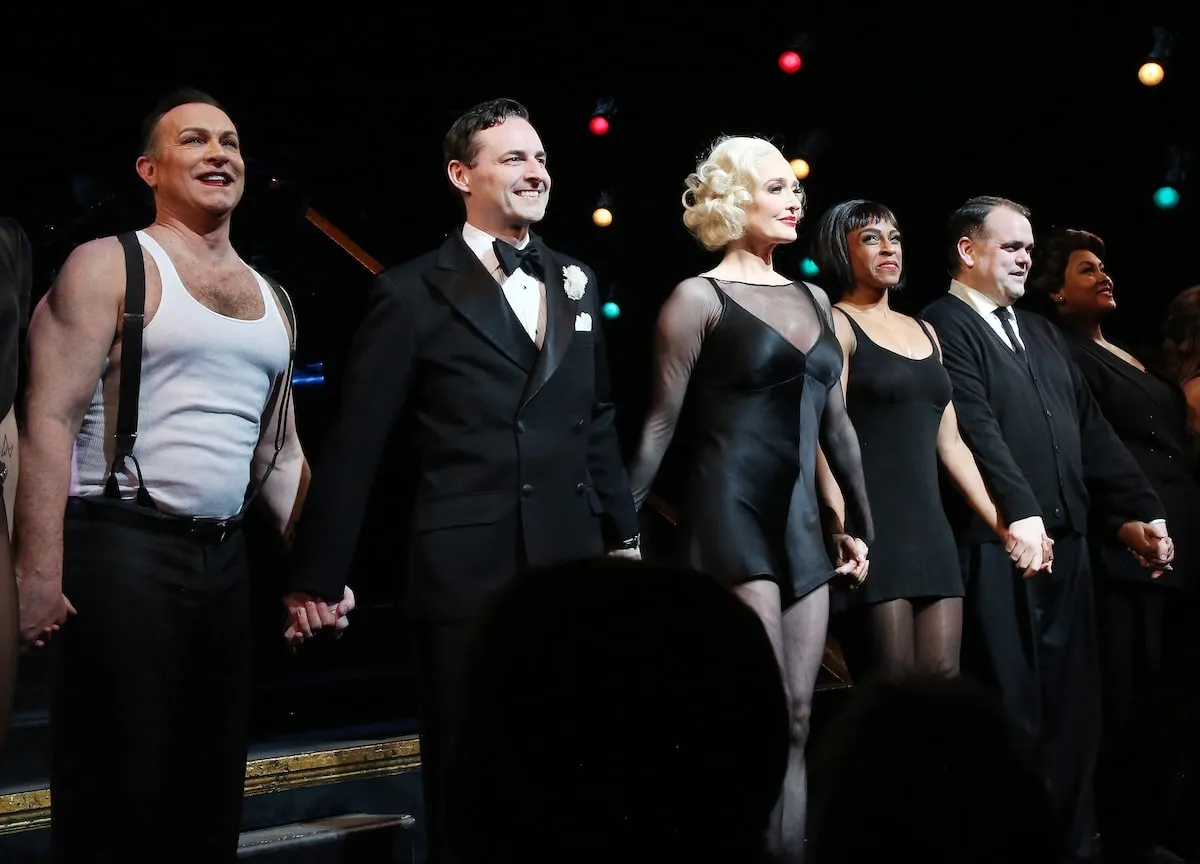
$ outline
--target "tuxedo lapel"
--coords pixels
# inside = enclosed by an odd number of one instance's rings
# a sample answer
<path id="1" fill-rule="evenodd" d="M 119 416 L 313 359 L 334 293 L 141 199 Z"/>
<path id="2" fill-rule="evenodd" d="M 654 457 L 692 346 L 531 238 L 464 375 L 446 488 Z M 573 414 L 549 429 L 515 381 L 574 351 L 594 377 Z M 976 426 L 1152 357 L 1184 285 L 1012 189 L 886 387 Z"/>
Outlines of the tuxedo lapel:
<path id="1" fill-rule="evenodd" d="M 428 271 L 423 275 L 478 332 L 501 352 L 526 372 L 530 372 L 538 359 L 538 349 L 523 328 L 510 307 L 501 287 L 466 244 L 456 229 L 439 250 L 436 269 Z"/>
<path id="2" fill-rule="evenodd" d="M 541 243 L 541 251 L 545 260 L 546 318 L 546 331 L 541 350 L 526 386 L 522 401 L 522 407 L 536 395 L 558 368 L 573 338 L 577 303 L 568 298 L 564 289 L 562 265 L 551 250 Z M 532 241 L 540 244 L 541 240 L 535 237 Z"/>

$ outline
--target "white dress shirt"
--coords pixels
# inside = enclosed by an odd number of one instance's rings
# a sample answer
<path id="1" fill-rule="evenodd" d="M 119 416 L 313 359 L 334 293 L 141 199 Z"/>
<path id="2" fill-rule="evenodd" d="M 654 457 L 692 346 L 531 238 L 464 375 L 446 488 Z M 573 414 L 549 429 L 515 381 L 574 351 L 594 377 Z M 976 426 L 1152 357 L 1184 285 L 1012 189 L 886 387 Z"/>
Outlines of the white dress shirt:
<path id="1" fill-rule="evenodd" d="M 507 277 L 492 245 L 498 238 L 464 222 L 462 233 L 464 241 L 498 283 L 515 315 L 531 339 L 537 341 L 537 327 L 543 290 L 539 280 L 522 269 L 518 269 Z M 522 249 L 530 242 L 528 233 L 515 248 Z M 509 242 L 501 238 L 500 242 Z"/>
<path id="2" fill-rule="evenodd" d="M 1003 343 L 1016 351 L 1016 346 L 1012 345 L 995 310 L 999 308 L 999 304 L 984 294 L 953 279 L 948 292 L 963 301 L 973 308 L 983 319 L 988 326 L 999 336 Z M 1025 348 L 1015 314 L 1009 319 L 1021 347 Z"/>

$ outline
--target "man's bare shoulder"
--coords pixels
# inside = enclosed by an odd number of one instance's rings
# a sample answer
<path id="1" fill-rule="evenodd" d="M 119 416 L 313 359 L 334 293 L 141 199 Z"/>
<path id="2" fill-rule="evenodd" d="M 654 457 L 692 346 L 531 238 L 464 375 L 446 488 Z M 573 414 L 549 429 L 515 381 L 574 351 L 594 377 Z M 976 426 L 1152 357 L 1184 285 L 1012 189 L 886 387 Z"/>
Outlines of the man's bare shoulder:
<path id="1" fill-rule="evenodd" d="M 111 299 L 119 302 L 123 298 L 125 287 L 125 258 L 123 249 L 116 237 L 112 236 L 88 241 L 78 246 L 68 255 L 55 280 L 51 293 L 65 300 L 71 300 L 85 296 L 91 300 Z"/>

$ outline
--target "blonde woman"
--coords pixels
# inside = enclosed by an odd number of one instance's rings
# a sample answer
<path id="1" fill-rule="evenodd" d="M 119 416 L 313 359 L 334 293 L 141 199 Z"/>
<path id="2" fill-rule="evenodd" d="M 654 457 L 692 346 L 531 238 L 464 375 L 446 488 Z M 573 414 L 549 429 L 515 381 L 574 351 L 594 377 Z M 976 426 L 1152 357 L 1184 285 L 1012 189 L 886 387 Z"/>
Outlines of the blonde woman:
<path id="1" fill-rule="evenodd" d="M 686 493 L 677 506 L 682 561 L 726 584 L 760 616 L 775 648 L 791 706 L 792 731 L 788 770 L 768 839 L 786 861 L 802 858 L 806 801 L 804 754 L 812 696 L 824 649 L 829 610 L 828 584 L 839 572 L 861 582 L 867 572 L 866 549 L 872 530 L 857 437 L 847 414 L 839 381 L 844 357 L 831 323 L 828 298 L 820 290 L 776 271 L 772 254 L 778 246 L 794 242 L 805 204 L 802 191 L 786 159 L 771 143 L 757 138 L 734 137 L 720 140 L 685 183 L 684 224 L 706 249 L 723 253 L 715 268 L 679 283 L 664 305 L 657 320 L 655 393 L 630 478 L 639 508 L 650 490 L 687 396 L 695 418 L 688 428 Z M 815 488 L 815 461 L 819 444 L 845 492 L 851 536 L 835 525 L 835 536 L 826 537 Z"/>

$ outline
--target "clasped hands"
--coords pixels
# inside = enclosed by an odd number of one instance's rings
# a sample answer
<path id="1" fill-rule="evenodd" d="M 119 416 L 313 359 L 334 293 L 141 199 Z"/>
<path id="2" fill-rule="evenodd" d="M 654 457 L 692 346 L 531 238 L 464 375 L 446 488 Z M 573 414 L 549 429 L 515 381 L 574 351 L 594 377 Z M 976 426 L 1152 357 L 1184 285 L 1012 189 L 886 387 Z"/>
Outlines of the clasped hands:
<path id="1" fill-rule="evenodd" d="M 1118 538 L 1138 560 L 1143 567 L 1151 571 L 1151 578 L 1158 578 L 1164 571 L 1172 569 L 1171 564 L 1174 557 L 1174 548 L 1173 541 L 1168 534 L 1165 521 L 1148 523 L 1131 520 L 1122 524 L 1118 530 Z"/>
<path id="2" fill-rule="evenodd" d="M 1022 577 L 1028 579 L 1040 571 L 1052 572 L 1054 542 L 1045 531 L 1043 519 L 1037 515 L 1013 521 L 1004 533 L 1005 548 L 1014 567 L 1022 571 Z"/>
<path id="3" fill-rule="evenodd" d="M 860 539 L 841 532 L 835 532 L 830 535 L 831 552 L 835 566 L 834 575 L 850 579 L 850 588 L 855 589 L 862 585 L 866 578 L 869 570 L 868 545 Z"/>
<path id="4" fill-rule="evenodd" d="M 349 626 L 348 614 L 355 608 L 355 598 L 351 587 L 345 586 L 342 601 L 331 606 L 328 602 L 314 595 L 299 591 L 289 593 L 283 600 L 287 615 L 287 626 L 283 636 L 288 645 L 294 649 L 300 644 L 313 638 L 323 632 L 332 632 L 336 638 Z"/>

